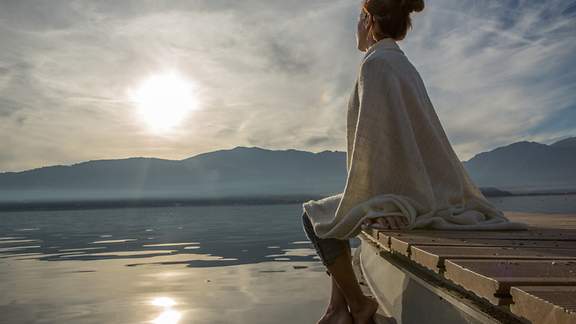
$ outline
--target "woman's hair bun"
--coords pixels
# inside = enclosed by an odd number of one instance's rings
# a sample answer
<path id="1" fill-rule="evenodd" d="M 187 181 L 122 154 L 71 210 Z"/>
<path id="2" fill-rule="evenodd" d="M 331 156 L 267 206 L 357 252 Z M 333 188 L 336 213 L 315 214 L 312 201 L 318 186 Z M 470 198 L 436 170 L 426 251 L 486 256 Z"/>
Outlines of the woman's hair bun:
<path id="1" fill-rule="evenodd" d="M 419 12 L 423 10 L 425 6 L 424 4 L 424 0 L 400 0 L 400 6 L 406 11 L 409 13 L 414 12 Z"/>

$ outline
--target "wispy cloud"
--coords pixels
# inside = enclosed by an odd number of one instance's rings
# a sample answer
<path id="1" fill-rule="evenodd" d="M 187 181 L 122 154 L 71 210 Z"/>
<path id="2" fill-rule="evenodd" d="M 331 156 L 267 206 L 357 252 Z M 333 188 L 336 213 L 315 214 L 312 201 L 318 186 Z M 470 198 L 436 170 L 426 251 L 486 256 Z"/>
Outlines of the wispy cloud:
<path id="1" fill-rule="evenodd" d="M 576 70 L 569 68 L 576 59 L 574 2 L 562 1 L 535 2 L 531 1 L 464 1 L 457 5 L 454 0 L 435 1 L 424 15 L 415 19 L 415 30 L 407 44 L 406 52 L 411 56 L 427 83 L 432 100 L 453 144 L 462 159 L 467 159 L 477 152 L 515 141 L 526 140 L 549 142 L 560 136 L 576 133 L 576 120 L 560 126 L 552 122 L 559 114 L 567 115 L 576 110 Z"/>
<path id="2" fill-rule="evenodd" d="M 345 126 L 346 106 L 362 54 L 355 49 L 355 27 L 360 1 L 138 1 L 19 1 L 0 1 L 0 170 L 20 170 L 52 164 L 66 164 L 89 159 L 152 156 L 177 159 L 208 151 L 242 145 L 254 145 L 272 149 L 345 150 Z M 576 134 L 576 72 L 572 67 L 576 58 L 575 1 L 480 1 L 436 0 L 428 2 L 426 10 L 413 16 L 413 30 L 400 45 L 422 75 L 438 114 L 460 158 L 464 161 L 476 153 L 518 140 L 552 141 L 560 137 Z M 135 117 L 134 109 L 125 93 L 147 76 L 174 68 L 200 84 L 201 109 L 191 113 L 180 129 L 169 137 L 148 132 Z"/>

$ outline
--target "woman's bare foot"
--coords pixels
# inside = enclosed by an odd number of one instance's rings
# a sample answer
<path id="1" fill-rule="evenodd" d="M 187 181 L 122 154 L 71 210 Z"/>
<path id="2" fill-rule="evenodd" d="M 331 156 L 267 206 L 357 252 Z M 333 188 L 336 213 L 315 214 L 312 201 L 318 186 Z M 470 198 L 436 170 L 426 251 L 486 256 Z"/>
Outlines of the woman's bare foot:
<path id="1" fill-rule="evenodd" d="M 334 309 L 329 308 L 323 316 L 316 324 L 353 324 L 355 323 L 352 316 L 348 310 L 346 306 L 342 308 Z"/>
<path id="2" fill-rule="evenodd" d="M 366 300 L 358 305 L 361 305 L 351 310 L 351 314 L 354 320 L 354 324 L 375 324 L 373 317 L 377 310 L 379 305 L 375 298 L 370 296 L 366 296 Z"/>

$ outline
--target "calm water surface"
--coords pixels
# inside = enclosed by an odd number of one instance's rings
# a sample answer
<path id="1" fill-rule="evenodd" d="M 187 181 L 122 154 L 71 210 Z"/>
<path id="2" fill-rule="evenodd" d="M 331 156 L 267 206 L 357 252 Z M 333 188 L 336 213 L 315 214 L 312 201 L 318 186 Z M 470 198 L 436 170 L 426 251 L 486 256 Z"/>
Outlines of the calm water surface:
<path id="1" fill-rule="evenodd" d="M 256 206 L 165 207 L 64 211 L 0 212 L 0 323 L 314 323 L 321 315 L 329 297 L 330 281 L 304 233 L 300 222 L 302 211 L 300 204 Z M 490 198 L 498 207 L 506 211 L 576 213 L 576 196 L 532 196 L 520 197 Z M 353 239 L 352 248 L 358 247 L 359 239 Z"/>

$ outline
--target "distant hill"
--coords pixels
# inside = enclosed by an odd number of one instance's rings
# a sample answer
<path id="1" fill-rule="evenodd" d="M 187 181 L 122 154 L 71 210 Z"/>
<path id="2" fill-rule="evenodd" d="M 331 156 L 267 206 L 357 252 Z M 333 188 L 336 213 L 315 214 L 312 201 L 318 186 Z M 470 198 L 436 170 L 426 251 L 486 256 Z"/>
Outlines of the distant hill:
<path id="1" fill-rule="evenodd" d="M 555 148 L 567 148 L 576 149 L 576 137 L 572 137 L 561 140 L 550 145 L 551 146 Z"/>
<path id="2" fill-rule="evenodd" d="M 524 141 L 497 148 L 491 151 L 478 154 L 471 159 L 463 163 L 473 179 L 479 186 L 492 186 L 500 188 L 516 189 L 527 188 L 576 188 L 576 136 L 548 145 L 535 142 Z"/>
<path id="3" fill-rule="evenodd" d="M 100 160 L 84 162 L 67 166 L 62 165 L 45 167 L 21 172 L 12 172 L 0 173 L 0 201 L 20 199 L 30 200 L 43 199 L 93 199 L 187 197 L 207 198 L 234 195 L 307 194 L 323 194 L 337 191 L 345 185 L 345 153 L 330 151 L 316 153 L 294 150 L 270 150 L 254 147 L 240 147 L 200 154 L 184 160 L 168 160 L 139 157 L 115 160 Z"/>
<path id="4" fill-rule="evenodd" d="M 139 157 L 125 159 L 88 161 L 67 166 L 63 165 L 51 166 L 19 172 L 0 173 L 0 201 L 57 199 L 62 200 L 87 199 L 162 198 L 210 198 L 226 196 L 297 195 L 327 195 L 339 192 L 345 187 L 346 163 L 346 152 L 326 151 L 315 153 L 291 149 L 285 150 L 271 150 L 254 147 L 239 146 L 232 149 L 222 150 L 200 154 L 183 160 L 169 160 Z M 576 188 L 576 138 L 569 138 L 550 145 L 523 141 L 482 153 L 463 163 L 473 179 L 482 189 L 486 195 L 495 196 L 508 195 L 507 188 L 562 186 Z"/>

